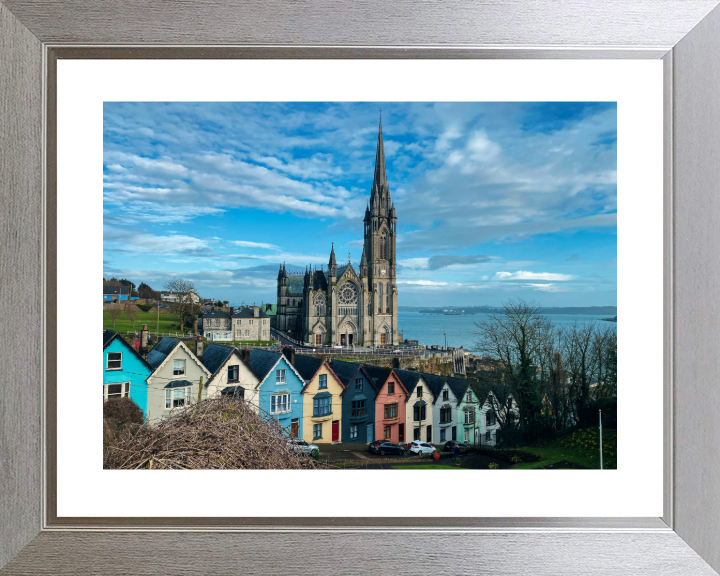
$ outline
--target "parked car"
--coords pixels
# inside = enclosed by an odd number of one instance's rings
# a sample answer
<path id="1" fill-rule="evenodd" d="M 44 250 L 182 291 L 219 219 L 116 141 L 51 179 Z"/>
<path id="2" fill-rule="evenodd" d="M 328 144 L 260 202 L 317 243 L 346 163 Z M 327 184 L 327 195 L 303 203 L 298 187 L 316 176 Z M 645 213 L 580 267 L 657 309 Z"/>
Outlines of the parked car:
<path id="1" fill-rule="evenodd" d="M 369 452 L 376 453 L 381 455 L 390 454 L 397 454 L 401 456 L 404 455 L 405 451 L 402 447 L 397 444 L 390 442 L 380 440 L 376 440 L 369 444 Z"/>
<path id="2" fill-rule="evenodd" d="M 435 448 L 431 445 L 427 443 L 418 441 L 413 441 L 408 445 L 408 449 L 411 453 L 420 455 L 429 454 L 435 451 Z"/>
<path id="3" fill-rule="evenodd" d="M 443 448 L 443 451 L 448 452 L 452 452 L 455 446 L 457 446 L 461 453 L 466 451 L 469 447 L 467 445 L 458 441 L 451 440 L 446 442 Z"/>
<path id="4" fill-rule="evenodd" d="M 303 438 L 294 438 L 292 439 L 288 439 L 288 447 L 290 447 L 296 451 L 301 451 L 310 454 L 312 454 L 314 450 L 317 450 L 319 455 L 319 449 L 317 445 L 306 442 Z"/>

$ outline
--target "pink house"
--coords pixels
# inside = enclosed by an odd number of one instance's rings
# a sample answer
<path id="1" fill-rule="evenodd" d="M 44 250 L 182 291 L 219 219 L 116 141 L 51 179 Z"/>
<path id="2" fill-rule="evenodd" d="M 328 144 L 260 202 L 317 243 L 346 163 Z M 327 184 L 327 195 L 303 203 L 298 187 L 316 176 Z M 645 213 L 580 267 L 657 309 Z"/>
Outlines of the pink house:
<path id="1" fill-rule="evenodd" d="M 405 428 L 406 416 L 406 399 L 408 395 L 407 391 L 393 370 L 389 368 L 380 368 L 364 365 L 363 366 L 367 373 L 371 376 L 378 391 L 375 401 L 375 440 L 387 440 L 394 443 L 402 443 L 407 441 Z"/>

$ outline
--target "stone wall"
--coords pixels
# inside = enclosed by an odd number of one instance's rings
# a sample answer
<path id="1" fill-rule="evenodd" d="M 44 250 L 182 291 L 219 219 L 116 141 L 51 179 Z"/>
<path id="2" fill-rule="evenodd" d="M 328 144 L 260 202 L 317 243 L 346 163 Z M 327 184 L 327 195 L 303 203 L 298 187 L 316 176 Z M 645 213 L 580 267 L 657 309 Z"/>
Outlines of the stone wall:
<path id="1" fill-rule="evenodd" d="M 448 358 L 441 358 L 434 356 L 427 357 L 415 356 L 398 356 L 375 354 L 360 354 L 344 353 L 340 355 L 310 354 L 308 355 L 329 360 L 338 359 L 379 367 L 389 367 L 405 369 L 432 374 L 445 375 L 453 375 L 453 367 Z"/>

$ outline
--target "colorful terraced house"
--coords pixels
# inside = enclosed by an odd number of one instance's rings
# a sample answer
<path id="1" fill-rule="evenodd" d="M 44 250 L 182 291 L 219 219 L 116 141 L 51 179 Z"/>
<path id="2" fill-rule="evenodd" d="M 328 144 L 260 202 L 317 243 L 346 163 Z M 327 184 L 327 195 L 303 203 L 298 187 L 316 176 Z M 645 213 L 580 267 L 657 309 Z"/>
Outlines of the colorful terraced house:
<path id="1" fill-rule="evenodd" d="M 295 351 L 290 348 L 291 361 L 306 383 L 302 391 L 303 399 L 303 438 L 314 443 L 336 443 L 341 441 L 342 409 L 342 396 L 346 386 L 325 360 L 308 356 L 295 356 Z"/>
<path id="2" fill-rule="evenodd" d="M 369 443 L 375 439 L 375 405 L 378 389 L 363 365 L 348 362 L 336 361 L 331 364 L 334 372 L 341 381 L 345 387 L 342 396 L 341 438 L 343 443 Z"/>
<path id="3" fill-rule="evenodd" d="M 103 353 L 104 361 L 103 384 L 103 396 L 105 401 L 111 398 L 130 397 L 139 407 L 147 418 L 147 409 L 148 387 L 147 379 L 154 370 L 124 338 L 112 330 L 104 330 L 103 335 Z"/>
<path id="4" fill-rule="evenodd" d="M 406 442 L 417 440 L 432 442 L 433 416 L 432 406 L 434 399 L 432 391 L 425 380 L 426 374 L 402 369 L 393 369 L 394 373 L 401 381 L 407 393 L 405 412 L 405 430 Z"/>
<path id="5" fill-rule="evenodd" d="M 462 394 L 457 407 L 458 427 L 460 431 L 459 440 L 469 445 L 473 445 L 480 444 L 481 426 L 481 420 L 480 413 L 481 403 L 479 399 L 479 393 L 471 386 L 466 383 L 463 388 L 459 388 L 458 392 Z"/>
<path id="6" fill-rule="evenodd" d="M 375 402 L 375 419 L 376 439 L 398 443 L 406 441 L 406 416 L 408 392 L 401 380 L 393 369 L 365 366 L 367 373 L 371 376 L 378 391 Z"/>

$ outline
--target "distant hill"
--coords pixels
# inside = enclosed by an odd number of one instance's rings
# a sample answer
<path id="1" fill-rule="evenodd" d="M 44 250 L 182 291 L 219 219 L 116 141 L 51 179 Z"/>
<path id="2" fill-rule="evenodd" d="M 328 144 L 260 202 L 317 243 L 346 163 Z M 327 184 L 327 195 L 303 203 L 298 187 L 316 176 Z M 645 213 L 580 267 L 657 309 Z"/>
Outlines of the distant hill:
<path id="1" fill-rule="evenodd" d="M 449 312 L 469 314 L 496 313 L 502 311 L 503 307 L 493 306 L 461 306 L 429 307 L 398 306 L 398 311 L 411 311 L 429 314 L 441 314 Z M 588 306 L 586 307 L 545 307 L 540 309 L 540 313 L 545 314 L 591 315 L 617 316 L 617 306 Z"/>

